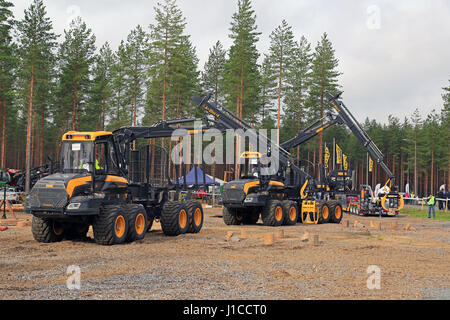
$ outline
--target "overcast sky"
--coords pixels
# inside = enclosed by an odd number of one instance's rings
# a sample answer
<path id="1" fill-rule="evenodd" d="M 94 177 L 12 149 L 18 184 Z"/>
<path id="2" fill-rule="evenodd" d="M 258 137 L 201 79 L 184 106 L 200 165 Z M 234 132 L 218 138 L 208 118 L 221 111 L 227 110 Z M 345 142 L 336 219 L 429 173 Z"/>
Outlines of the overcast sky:
<path id="1" fill-rule="evenodd" d="M 450 73 L 450 0 L 341 0 L 337 1 L 311 0 L 252 0 L 257 17 L 258 30 L 262 32 L 258 46 L 261 53 L 268 51 L 270 33 L 285 19 L 292 27 L 297 40 L 304 34 L 314 48 L 323 32 L 327 32 L 336 52 L 341 73 L 340 83 L 344 92 L 343 99 L 347 106 L 361 122 L 367 116 L 386 123 L 389 113 L 402 119 L 418 107 L 423 117 L 433 109 L 442 109 L 442 88 L 449 85 Z M 154 22 L 154 6 L 157 1 L 145 0 L 44 0 L 48 13 L 58 34 L 62 34 L 72 19 L 79 14 L 97 36 L 97 48 L 108 40 L 115 50 L 121 39 L 125 39 L 129 32 L 139 24 L 147 29 L 149 24 Z M 212 45 L 219 39 L 227 49 L 232 44 L 228 37 L 231 18 L 237 7 L 237 0 L 177 0 L 187 22 L 186 33 L 190 35 L 200 60 L 199 68 L 202 69 Z M 24 10 L 30 5 L 31 0 L 11 0 L 15 5 L 14 12 L 17 19 L 22 19 Z"/>

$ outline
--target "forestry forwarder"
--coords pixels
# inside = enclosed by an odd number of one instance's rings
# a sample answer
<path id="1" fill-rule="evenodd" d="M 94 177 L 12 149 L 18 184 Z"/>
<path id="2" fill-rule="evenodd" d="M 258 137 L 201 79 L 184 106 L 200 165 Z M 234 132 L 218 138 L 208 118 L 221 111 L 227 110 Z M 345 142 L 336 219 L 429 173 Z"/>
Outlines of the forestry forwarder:
<path id="1" fill-rule="evenodd" d="M 196 121 L 196 119 L 179 119 L 181 120 L 164 121 L 149 127 L 125 127 L 112 132 L 81 132 L 71 131 L 63 134 L 59 172 L 40 179 L 31 190 L 26 202 L 26 211 L 33 215 L 32 232 L 35 239 L 40 242 L 56 242 L 64 239 L 83 238 L 92 224 L 95 242 L 104 245 L 109 245 L 143 239 L 154 219 L 160 220 L 164 234 L 174 236 L 188 232 L 195 233 L 199 232 L 203 224 L 203 209 L 197 201 L 178 201 L 178 187 L 170 184 L 161 187 L 152 185 L 147 177 L 145 182 L 128 181 L 130 143 L 139 138 L 155 138 L 170 137 L 178 127 L 171 125 Z M 151 164 L 148 156 L 145 165 L 148 170 Z M 139 152 L 133 149 L 132 153 Z"/>
<path id="2" fill-rule="evenodd" d="M 329 222 L 340 223 L 343 211 L 341 205 L 335 200 L 324 201 L 316 199 L 314 194 L 317 183 L 311 176 L 293 163 L 290 153 L 257 131 L 250 130 L 251 126 L 224 107 L 214 102 L 209 102 L 210 95 L 204 98 L 194 97 L 194 101 L 211 115 L 213 126 L 221 130 L 232 129 L 243 138 L 247 137 L 251 141 L 266 141 L 268 146 L 266 154 L 255 152 L 246 151 L 241 156 L 244 160 L 245 167 L 241 176 L 237 179 L 226 183 L 222 191 L 223 215 L 224 222 L 228 225 L 255 224 L 261 216 L 264 225 L 271 226 L 294 225 L 298 222 L 315 224 Z M 262 174 L 263 166 L 260 161 L 264 156 L 273 161 L 277 161 L 278 169 L 275 174 Z M 251 160 L 256 160 L 256 165 L 250 174 L 248 168 Z M 277 159 L 272 159 L 271 154 L 278 154 Z"/>
<path id="3" fill-rule="evenodd" d="M 361 186 L 361 192 L 356 194 L 352 189 L 351 171 L 347 170 L 334 170 L 330 172 L 329 176 L 321 175 L 323 181 L 319 182 L 316 187 L 316 191 L 332 199 L 336 199 L 336 194 L 348 194 L 355 195 L 358 201 L 349 203 L 346 207 L 346 211 L 358 214 L 379 214 L 396 215 L 403 208 L 404 202 L 402 196 L 396 191 L 396 187 L 392 188 L 395 177 L 383 160 L 384 156 L 372 140 L 340 99 L 342 91 L 335 96 L 326 93 L 326 98 L 335 111 L 328 113 L 326 117 L 318 120 L 303 130 L 295 137 L 280 145 L 283 149 L 289 150 L 306 142 L 324 130 L 336 124 L 340 125 L 345 124 L 357 139 L 359 144 L 366 148 L 370 154 L 387 174 L 388 178 L 382 190 L 387 190 L 379 200 L 378 195 L 374 195 L 370 186 L 366 185 Z"/>

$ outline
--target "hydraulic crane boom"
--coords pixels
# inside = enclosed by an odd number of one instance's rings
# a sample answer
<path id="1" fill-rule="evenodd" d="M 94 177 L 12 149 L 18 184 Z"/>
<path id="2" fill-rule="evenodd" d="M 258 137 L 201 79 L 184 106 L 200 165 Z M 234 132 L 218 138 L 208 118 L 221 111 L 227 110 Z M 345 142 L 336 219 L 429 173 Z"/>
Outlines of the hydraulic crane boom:
<path id="1" fill-rule="evenodd" d="M 391 180 L 394 180 L 394 175 L 384 162 L 384 155 L 375 144 L 369 136 L 363 129 L 359 123 L 349 111 L 343 102 L 339 99 L 342 91 L 335 96 L 329 95 L 331 94 L 326 94 L 326 97 L 334 109 L 338 112 L 339 116 L 342 120 L 349 128 L 356 137 L 359 143 L 367 149 L 370 154 L 382 168 L 386 173 Z"/>
<path id="2" fill-rule="evenodd" d="M 383 161 L 384 155 L 350 112 L 341 100 L 339 99 L 342 93 L 342 91 L 335 96 L 326 93 L 326 98 L 337 113 L 330 113 L 325 117 L 316 121 L 312 124 L 300 132 L 299 132 L 297 136 L 280 145 L 283 149 L 289 150 L 309 140 L 324 130 L 336 124 L 344 124 L 348 127 L 358 140 L 359 144 L 366 148 L 370 154 L 386 173 L 389 179 L 393 182 L 394 176 L 393 174 Z M 322 121 L 328 119 L 324 122 Z"/>
<path id="3" fill-rule="evenodd" d="M 214 117 L 214 125 L 211 125 L 222 131 L 229 129 L 238 130 L 240 129 L 245 131 L 247 137 L 256 141 L 260 141 L 257 139 L 262 139 L 268 143 L 268 152 L 270 149 L 270 153 L 277 152 L 279 156 L 278 162 L 280 165 L 278 172 L 285 172 L 288 167 L 296 174 L 292 182 L 302 183 L 307 179 L 311 179 L 311 176 L 294 164 L 291 160 L 291 154 L 287 150 L 256 130 L 249 130 L 253 128 L 243 120 L 234 115 L 234 114 L 223 106 L 219 106 L 217 103 L 207 101 L 210 99 L 210 95 L 203 98 L 197 97 L 192 98 L 194 102 L 205 110 Z"/>

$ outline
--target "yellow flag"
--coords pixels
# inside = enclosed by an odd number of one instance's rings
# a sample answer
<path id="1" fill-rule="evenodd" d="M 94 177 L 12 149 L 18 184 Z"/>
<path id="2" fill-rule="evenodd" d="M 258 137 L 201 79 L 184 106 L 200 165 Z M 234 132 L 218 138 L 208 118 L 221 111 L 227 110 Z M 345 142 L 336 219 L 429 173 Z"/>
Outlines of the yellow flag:
<path id="1" fill-rule="evenodd" d="M 325 147 L 325 168 L 329 169 L 328 168 L 328 164 L 330 156 L 330 152 L 328 148 L 329 147 Z"/>
<path id="2" fill-rule="evenodd" d="M 348 168 L 347 155 L 343 154 L 343 166 L 344 170 L 348 170 Z"/>
<path id="3" fill-rule="evenodd" d="M 338 164 L 342 164 L 342 151 L 340 147 L 336 144 L 336 163 Z"/>
<path id="4" fill-rule="evenodd" d="M 369 172 L 372 172 L 373 166 L 373 161 L 369 156 Z"/>

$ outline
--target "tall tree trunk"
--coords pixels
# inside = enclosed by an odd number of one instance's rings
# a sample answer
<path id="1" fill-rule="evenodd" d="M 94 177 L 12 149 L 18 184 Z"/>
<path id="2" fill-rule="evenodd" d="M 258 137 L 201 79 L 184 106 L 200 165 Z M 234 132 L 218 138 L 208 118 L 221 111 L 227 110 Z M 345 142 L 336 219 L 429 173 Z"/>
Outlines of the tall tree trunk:
<path id="1" fill-rule="evenodd" d="M 164 60 L 163 85 L 162 108 L 162 120 L 164 121 L 166 118 L 166 92 L 167 70 L 168 50 L 168 31 L 166 28 L 165 35 Z M 164 149 L 165 142 L 165 140 L 163 137 L 161 140 L 161 144 Z"/>
<path id="2" fill-rule="evenodd" d="M 100 128 L 103 130 L 105 130 L 105 112 L 106 102 L 105 95 L 103 95 L 102 100 L 102 108 L 101 123 L 102 127 Z"/>
<path id="3" fill-rule="evenodd" d="M 25 192 L 28 194 L 30 190 L 30 180 L 31 158 L 31 132 L 32 126 L 31 128 L 32 121 L 33 103 L 34 69 L 34 65 L 32 65 L 31 68 L 30 86 L 29 99 L 28 111 L 27 128 L 26 154 L 26 163 Z"/>
<path id="4" fill-rule="evenodd" d="M 302 97 L 301 90 L 299 90 L 298 101 L 297 119 L 297 133 L 299 133 L 301 128 L 301 99 Z M 300 159 L 300 145 L 298 145 L 297 148 L 297 161 L 301 160 Z"/>
<path id="5" fill-rule="evenodd" d="M 40 130 L 39 149 L 39 156 L 40 154 L 39 161 L 39 165 L 43 165 L 44 163 L 44 119 L 45 117 L 44 110 L 42 110 L 40 121 Z"/>
<path id="6" fill-rule="evenodd" d="M 279 72 L 278 91 L 278 101 L 277 120 L 277 142 L 278 146 L 280 142 L 279 138 L 280 134 L 280 120 L 281 100 L 281 92 L 282 72 L 282 61 L 283 63 L 282 54 L 283 56 L 282 47 L 281 50 L 281 56 L 279 68 Z"/>
<path id="7" fill-rule="evenodd" d="M 6 168 L 6 123 L 6 98 L 3 99 L 2 118 L 2 149 L 1 164 L 1 168 Z"/>
<path id="8" fill-rule="evenodd" d="M 434 149 L 432 145 L 431 156 L 431 166 L 430 183 L 430 190 L 431 194 L 434 194 Z"/>
<path id="9" fill-rule="evenodd" d="M 134 97 L 133 97 L 134 99 L 133 104 L 134 102 L 133 111 L 133 126 L 136 126 L 137 108 L 137 80 L 135 75 L 134 80 L 134 89 L 133 93 Z M 133 141 L 133 149 L 134 151 L 136 146 L 136 142 L 134 139 Z M 135 72 L 137 68 L 135 66 Z"/>
<path id="10" fill-rule="evenodd" d="M 323 129 L 320 133 L 319 138 L 319 166 L 322 165 L 322 153 L 323 137 Z M 324 113 L 323 107 L 324 97 L 324 93 L 321 94 L 320 103 L 320 118 L 322 119 L 323 117 L 323 111 Z M 319 171 L 317 176 L 319 180 L 320 181 L 321 181 L 320 170 Z M 323 124 L 323 119 L 322 121 L 321 119 L 321 124 Z"/>
<path id="11" fill-rule="evenodd" d="M 74 82 L 73 97 L 73 106 L 72 123 L 72 130 L 76 130 L 77 109 L 77 81 Z M 78 72 L 78 67 L 76 67 L 76 71 L 75 75 L 77 76 Z"/>

